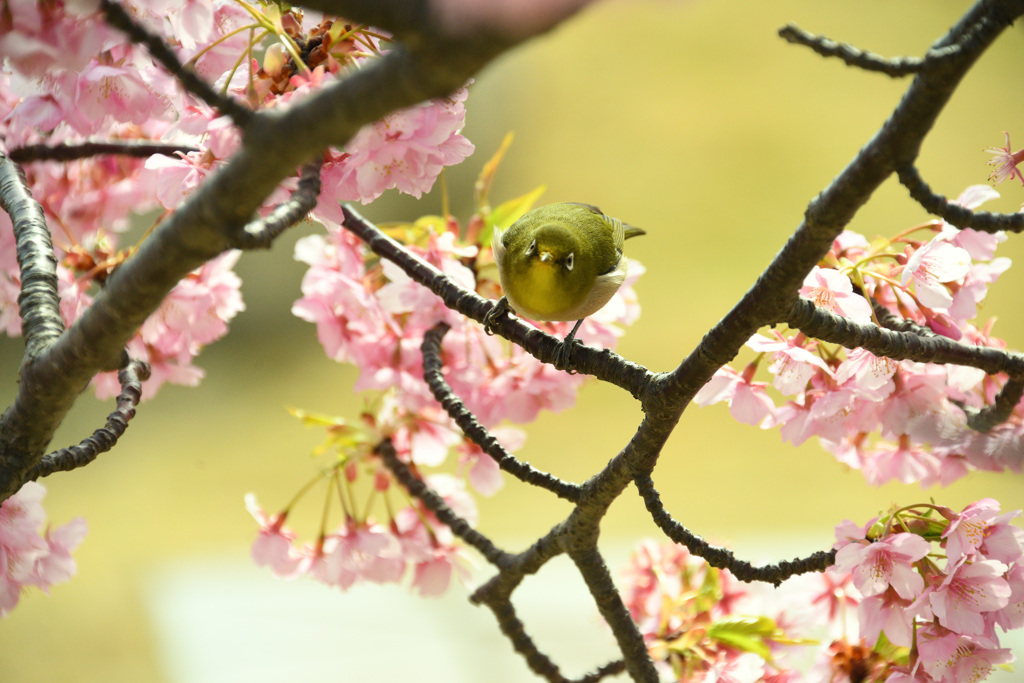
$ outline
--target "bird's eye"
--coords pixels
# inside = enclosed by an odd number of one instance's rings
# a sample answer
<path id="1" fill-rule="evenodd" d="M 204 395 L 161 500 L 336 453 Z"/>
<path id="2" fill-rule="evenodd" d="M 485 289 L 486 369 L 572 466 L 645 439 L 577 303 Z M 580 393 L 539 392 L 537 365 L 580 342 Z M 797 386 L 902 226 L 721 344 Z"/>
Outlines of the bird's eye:
<path id="1" fill-rule="evenodd" d="M 533 240 L 529 246 L 526 251 L 526 254 L 529 255 L 535 252 L 536 250 L 536 240 Z"/>
<path id="2" fill-rule="evenodd" d="M 568 270 L 571 271 L 574 266 L 574 252 L 570 252 L 566 259 L 565 263 Z"/>

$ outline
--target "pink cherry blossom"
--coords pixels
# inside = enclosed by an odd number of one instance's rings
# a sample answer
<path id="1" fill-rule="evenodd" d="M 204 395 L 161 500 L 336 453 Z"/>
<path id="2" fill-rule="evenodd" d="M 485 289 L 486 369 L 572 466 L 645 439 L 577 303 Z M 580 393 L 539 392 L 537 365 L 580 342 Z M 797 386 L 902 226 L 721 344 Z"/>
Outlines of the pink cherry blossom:
<path id="1" fill-rule="evenodd" d="M 944 283 L 958 281 L 969 273 L 971 265 L 971 258 L 967 251 L 950 243 L 936 239 L 913 251 L 908 260 L 901 277 L 901 283 L 905 288 L 912 280 L 918 300 L 927 307 L 937 309 L 947 309 L 953 301 L 948 289 Z"/>
<path id="2" fill-rule="evenodd" d="M 322 193 L 317 214 L 338 222 L 341 218 L 337 210 L 337 200 L 356 200 L 366 203 L 379 197 L 385 190 L 394 188 L 417 197 L 429 190 L 443 167 L 460 162 L 472 153 L 473 145 L 460 133 L 464 123 L 466 90 L 462 88 L 445 99 L 436 100 L 390 114 L 380 121 L 365 127 L 347 143 L 344 154 L 333 156 L 327 160 L 322 173 Z"/>
<path id="3" fill-rule="evenodd" d="M 941 585 L 929 594 L 930 607 L 940 623 L 946 628 L 959 634 L 974 636 L 985 636 L 985 625 L 981 613 L 999 610 L 1007 605 L 1011 592 L 1010 586 L 1003 577 L 1007 566 L 993 560 L 981 560 L 968 563 L 961 563 L 949 573 Z"/>
<path id="4" fill-rule="evenodd" d="M 997 185 L 1008 178 L 1016 178 L 1024 184 L 1024 175 L 1017 166 L 1024 161 L 1024 149 L 1012 153 L 1009 134 L 1004 131 L 1005 147 L 999 148 L 989 148 L 984 151 L 994 155 L 987 163 L 996 167 L 990 176 L 989 180 Z"/>
<path id="5" fill-rule="evenodd" d="M 68 581 L 76 572 L 76 565 L 70 554 L 83 540 L 87 531 L 84 519 L 77 518 L 62 526 L 48 530 L 40 536 L 47 518 L 41 502 L 45 494 L 44 486 L 30 480 L 19 491 L 0 504 L 0 618 L 17 605 L 25 588 L 34 586 L 48 593 L 51 586 Z"/>
<path id="6" fill-rule="evenodd" d="M 892 644 L 911 648 L 913 642 L 913 633 L 914 613 L 910 608 L 913 600 L 902 598 L 894 588 L 889 587 L 884 592 L 864 598 L 859 605 L 860 635 L 868 645 L 874 646 L 882 632 Z"/>
<path id="7" fill-rule="evenodd" d="M 853 292 L 853 286 L 848 276 L 836 270 L 815 266 L 804 280 L 800 293 L 822 308 L 860 323 L 868 323 L 871 319 L 871 306 L 864 297 Z"/>
<path id="8" fill-rule="evenodd" d="M 841 384 L 854 380 L 858 389 L 871 392 L 891 386 L 891 379 L 898 367 L 898 363 L 888 358 L 876 356 L 865 349 L 859 348 L 848 351 L 844 361 L 840 364 L 835 373 L 836 381 Z M 891 391 L 885 391 L 886 396 Z"/>
<path id="9" fill-rule="evenodd" d="M 1024 563 L 1017 561 L 1004 576 L 1011 590 L 1006 606 L 985 614 L 986 618 L 991 616 L 994 622 L 1005 631 L 1024 628 Z"/>
<path id="10" fill-rule="evenodd" d="M 765 660 L 753 653 L 720 652 L 706 671 L 700 672 L 689 680 L 695 683 L 757 683 L 765 678 Z"/>
<path id="11" fill-rule="evenodd" d="M 271 516 L 266 514 L 258 504 L 255 495 L 250 493 L 245 496 L 246 508 L 255 519 L 260 526 L 260 532 L 252 547 L 251 554 L 256 566 L 268 566 L 275 575 L 285 578 L 290 578 L 296 575 L 302 561 L 293 544 L 297 534 L 283 526 L 287 516 L 284 512 Z"/>
<path id="12" fill-rule="evenodd" d="M 924 447 L 914 443 L 910 438 L 904 435 L 899 438 L 897 443 L 880 442 L 873 447 L 863 450 L 861 454 L 861 468 L 868 482 L 876 486 L 895 480 L 905 484 L 918 483 L 925 485 L 940 479 L 944 461 Z"/>
<path id="13" fill-rule="evenodd" d="M 749 376 L 753 374 L 751 369 L 741 374 L 726 366 L 716 372 L 712 379 L 693 397 L 694 404 L 705 406 L 722 401 L 726 401 L 734 418 L 746 424 L 759 425 L 775 413 L 775 404 L 765 391 L 766 384 L 762 382 L 753 382 Z"/>
<path id="14" fill-rule="evenodd" d="M 833 566 L 824 572 L 813 574 L 806 581 L 812 585 L 806 589 L 799 602 L 801 611 L 805 610 L 804 605 L 808 605 L 813 609 L 812 618 L 817 622 L 845 624 L 846 615 L 859 605 L 863 598 L 853 584 L 851 572 L 839 571 Z"/>
<path id="15" fill-rule="evenodd" d="M 1024 552 L 1024 530 L 1009 524 L 1010 520 L 1022 514 L 1020 510 L 1005 514 L 1000 514 L 999 502 L 989 497 L 968 505 L 961 514 L 954 516 L 943 535 L 946 540 L 946 552 L 951 562 L 956 563 L 965 555 L 971 557 L 980 552 L 988 559 L 993 559 L 1008 564 L 1019 560 Z"/>
<path id="16" fill-rule="evenodd" d="M 1011 661 L 1013 656 L 1009 649 L 987 647 L 975 638 L 946 630 L 941 627 L 928 625 L 918 630 L 918 660 L 914 672 L 920 675 L 925 672 L 937 683 L 962 683 L 966 681 L 980 681 L 987 678 L 993 666 Z M 908 680 L 921 680 L 916 677 Z"/>
<path id="17" fill-rule="evenodd" d="M 927 555 L 930 550 L 930 544 L 919 536 L 908 533 L 897 533 L 870 544 L 850 543 L 838 549 L 835 566 L 838 571 L 852 571 L 854 584 L 865 597 L 877 595 L 892 587 L 902 599 L 911 600 L 921 592 L 924 586 L 923 578 L 914 570 L 913 563 Z"/>
<path id="18" fill-rule="evenodd" d="M 745 344 L 757 352 L 770 354 L 769 371 L 774 375 L 773 386 L 784 394 L 793 394 L 803 391 L 811 377 L 817 373 L 822 373 L 826 376 L 833 377 L 833 372 L 821 357 L 812 352 L 815 342 L 800 335 L 788 338 L 773 330 L 774 340 L 758 334 L 753 335 Z"/>
<path id="19" fill-rule="evenodd" d="M 352 520 L 348 520 L 336 533 L 326 536 L 323 547 L 323 567 L 316 570 L 314 576 L 325 583 L 346 590 L 360 580 L 381 584 L 394 583 L 400 580 L 406 569 L 406 562 L 402 555 L 402 547 L 397 538 L 387 529 L 380 524 L 356 523 Z"/>

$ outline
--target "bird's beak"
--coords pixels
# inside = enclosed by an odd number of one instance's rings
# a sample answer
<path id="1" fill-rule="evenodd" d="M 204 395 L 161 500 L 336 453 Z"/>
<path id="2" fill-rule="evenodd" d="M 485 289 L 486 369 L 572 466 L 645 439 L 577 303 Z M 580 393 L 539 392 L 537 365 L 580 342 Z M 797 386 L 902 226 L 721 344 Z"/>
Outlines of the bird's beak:
<path id="1" fill-rule="evenodd" d="M 551 252 L 545 251 L 541 251 L 539 255 L 539 261 L 543 263 L 552 262 L 555 260 Z"/>

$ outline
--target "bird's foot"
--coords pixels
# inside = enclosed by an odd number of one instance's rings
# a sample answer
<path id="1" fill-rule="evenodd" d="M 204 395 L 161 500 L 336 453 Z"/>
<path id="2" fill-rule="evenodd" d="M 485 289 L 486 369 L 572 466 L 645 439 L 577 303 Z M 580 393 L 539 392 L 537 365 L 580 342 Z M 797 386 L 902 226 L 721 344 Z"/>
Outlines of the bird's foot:
<path id="1" fill-rule="evenodd" d="M 575 335 L 584 320 L 580 319 L 575 325 L 571 331 L 559 345 L 556 349 L 554 361 L 554 365 L 556 369 L 566 371 L 569 375 L 577 373 L 573 370 L 569 369 L 569 365 L 574 345 L 582 345 L 582 343 L 575 339 Z"/>
<path id="2" fill-rule="evenodd" d="M 508 303 L 507 299 L 503 296 L 496 302 L 485 316 L 483 323 L 484 330 L 487 335 L 493 335 L 494 329 L 508 313 L 513 311 Z"/>
<path id="3" fill-rule="evenodd" d="M 555 357 L 553 363 L 556 369 L 566 371 L 569 375 L 577 374 L 575 370 L 569 369 L 573 348 L 576 346 L 582 346 L 582 343 L 574 338 L 567 338 L 556 347 Z"/>

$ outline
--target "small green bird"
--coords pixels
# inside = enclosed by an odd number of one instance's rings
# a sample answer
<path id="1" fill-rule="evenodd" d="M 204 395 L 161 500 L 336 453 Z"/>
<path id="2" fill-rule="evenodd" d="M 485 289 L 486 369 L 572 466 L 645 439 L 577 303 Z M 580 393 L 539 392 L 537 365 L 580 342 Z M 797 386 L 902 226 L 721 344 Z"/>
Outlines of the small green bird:
<path id="1" fill-rule="evenodd" d="M 484 328 L 489 335 L 503 314 L 511 310 L 520 316 L 539 321 L 578 321 L 556 352 L 555 366 L 560 369 L 567 368 L 576 333 L 585 318 L 600 310 L 621 286 L 627 275 L 627 260 L 622 253 L 624 240 L 646 232 L 604 214 L 595 206 L 578 203 L 557 203 L 538 207 L 528 212 L 504 230 L 494 228 L 492 247 L 504 295 L 485 317 Z"/>

